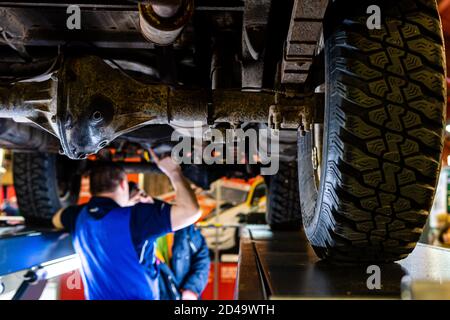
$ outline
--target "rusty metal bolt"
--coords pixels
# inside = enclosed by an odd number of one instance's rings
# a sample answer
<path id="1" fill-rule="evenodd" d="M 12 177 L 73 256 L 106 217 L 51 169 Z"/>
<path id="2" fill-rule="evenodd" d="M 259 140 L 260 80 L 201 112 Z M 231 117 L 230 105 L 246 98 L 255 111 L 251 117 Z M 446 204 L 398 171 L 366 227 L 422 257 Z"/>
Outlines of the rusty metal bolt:
<path id="1" fill-rule="evenodd" d="M 93 112 L 92 116 L 91 117 L 92 121 L 96 123 L 101 122 L 103 120 L 103 116 L 101 112 L 97 110 L 98 111 Z"/>
<path id="2" fill-rule="evenodd" d="M 98 146 L 99 149 L 101 149 L 107 146 L 109 142 L 108 140 L 104 140 L 100 142 Z"/>
<path id="3" fill-rule="evenodd" d="M 279 130 L 281 125 L 282 116 L 278 106 L 276 105 L 271 105 L 269 111 L 269 115 L 268 124 L 269 128 L 277 130 Z"/>

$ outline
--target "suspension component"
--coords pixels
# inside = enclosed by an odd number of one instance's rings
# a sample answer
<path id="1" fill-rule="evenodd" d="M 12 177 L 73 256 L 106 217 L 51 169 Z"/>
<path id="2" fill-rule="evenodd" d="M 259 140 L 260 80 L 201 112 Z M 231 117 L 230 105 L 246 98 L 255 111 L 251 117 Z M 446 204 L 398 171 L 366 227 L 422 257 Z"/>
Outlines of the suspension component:
<path id="1" fill-rule="evenodd" d="M 178 121 L 198 122 L 210 125 L 216 123 L 267 123 L 273 112 L 277 111 L 274 124 L 282 129 L 297 129 L 301 125 L 308 129 L 312 118 L 311 107 L 315 105 L 313 97 L 277 94 L 271 91 L 255 92 L 244 92 L 240 90 L 224 89 L 213 90 L 177 88 L 161 84 L 145 84 L 131 78 L 118 69 L 114 69 L 100 58 L 95 56 L 66 58 L 55 75 L 45 82 L 35 82 L 21 83 L 5 88 L 0 88 L 0 118 L 19 118 L 33 123 L 59 138 L 64 154 L 73 159 L 84 159 L 87 155 L 96 153 L 114 139 L 124 134 L 150 124 L 174 124 Z"/>

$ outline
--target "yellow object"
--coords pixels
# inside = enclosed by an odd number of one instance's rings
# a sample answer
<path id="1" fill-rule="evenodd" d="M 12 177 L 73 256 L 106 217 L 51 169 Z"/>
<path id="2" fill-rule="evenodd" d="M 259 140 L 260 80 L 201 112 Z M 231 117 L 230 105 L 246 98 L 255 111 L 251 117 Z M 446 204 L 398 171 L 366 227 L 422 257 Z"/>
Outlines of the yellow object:
<path id="1" fill-rule="evenodd" d="M 252 207 L 253 200 L 254 196 L 253 198 L 256 189 L 259 185 L 264 184 L 264 179 L 261 177 L 257 177 L 251 186 L 245 203 L 248 207 Z"/>
<path id="2" fill-rule="evenodd" d="M 157 239 L 156 253 L 155 253 L 157 258 L 162 262 L 165 263 L 170 266 L 170 262 L 173 254 L 174 234 L 175 233 L 168 233 L 168 234 Z"/>

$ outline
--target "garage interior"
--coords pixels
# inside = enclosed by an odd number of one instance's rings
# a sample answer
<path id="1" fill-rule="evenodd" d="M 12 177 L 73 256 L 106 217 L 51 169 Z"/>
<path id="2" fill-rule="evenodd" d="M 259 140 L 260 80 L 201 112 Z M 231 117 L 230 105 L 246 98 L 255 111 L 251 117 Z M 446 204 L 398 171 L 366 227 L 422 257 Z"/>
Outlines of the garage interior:
<path id="1" fill-rule="evenodd" d="M 151 197 L 171 204 L 177 201 L 169 179 L 160 172 L 148 149 L 162 156 L 172 155 L 179 137 L 189 137 L 195 143 L 199 126 L 201 136 L 249 130 L 258 134 L 260 148 L 263 131 L 279 149 L 265 155 L 280 165 L 275 174 L 262 175 L 270 164 L 252 152 L 251 142 L 242 149 L 231 150 L 238 163 L 210 163 L 189 152 L 189 163 L 182 163 L 183 174 L 189 179 L 201 209 L 201 217 L 195 225 L 207 242 L 211 261 L 207 284 L 200 296 L 201 300 L 342 299 L 450 299 L 450 120 L 447 97 L 450 38 L 450 0 L 365 1 L 350 10 L 342 1 L 290 0 L 279 4 L 271 0 L 179 0 L 119 1 L 85 0 L 63 3 L 51 0 L 45 3 L 0 1 L 0 300 L 85 300 L 80 260 L 67 233 L 48 227 L 48 221 L 61 207 L 86 204 L 91 198 L 88 174 L 93 167 L 112 162 L 122 165 L 129 179 Z M 377 12 L 368 9 L 372 3 L 380 3 L 381 26 L 377 29 Z M 82 25 L 69 27 L 69 20 L 79 9 Z M 226 155 L 224 149 L 208 149 L 214 160 Z M 226 143 L 209 137 L 199 148 Z"/>

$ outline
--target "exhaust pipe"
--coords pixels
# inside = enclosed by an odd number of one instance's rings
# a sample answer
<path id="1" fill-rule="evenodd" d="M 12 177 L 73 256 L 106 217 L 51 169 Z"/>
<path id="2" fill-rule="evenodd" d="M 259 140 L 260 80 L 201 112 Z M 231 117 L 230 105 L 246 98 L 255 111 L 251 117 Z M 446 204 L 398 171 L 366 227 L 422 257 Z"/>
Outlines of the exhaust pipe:
<path id="1" fill-rule="evenodd" d="M 188 23 L 194 11 L 194 0 L 152 0 L 145 3 L 139 3 L 139 20 L 141 32 L 146 39 L 161 46 L 166 46 L 174 43 L 187 23 Z"/>

